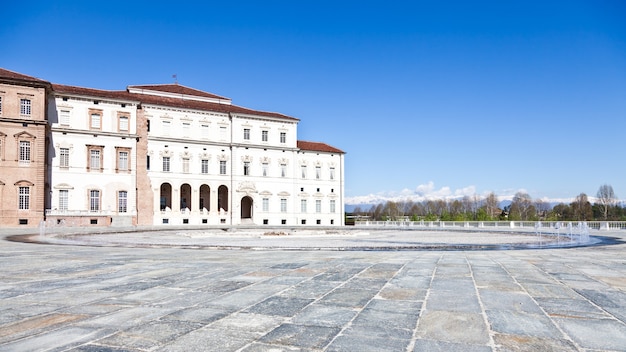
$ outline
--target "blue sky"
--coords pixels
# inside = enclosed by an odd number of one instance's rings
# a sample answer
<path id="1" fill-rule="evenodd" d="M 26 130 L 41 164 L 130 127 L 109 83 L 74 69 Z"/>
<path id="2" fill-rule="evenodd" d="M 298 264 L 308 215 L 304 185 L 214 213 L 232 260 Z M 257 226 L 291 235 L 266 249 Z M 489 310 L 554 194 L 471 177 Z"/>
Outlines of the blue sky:
<path id="1" fill-rule="evenodd" d="M 14 1 L 3 4 L 3 20 L 0 24 L 0 67 L 46 79 L 50 82 L 104 89 L 122 89 L 131 84 L 171 83 L 175 73 L 180 84 L 232 98 L 234 104 L 261 110 L 275 111 L 299 118 L 299 139 L 325 142 L 346 151 L 346 201 L 356 203 L 382 200 L 496 193 L 503 200 L 521 189 L 536 199 L 567 200 L 583 192 L 593 197 L 602 184 L 611 184 L 619 198 L 626 199 L 626 7 L 623 1 L 246 1 L 123 2 L 115 1 Z"/>

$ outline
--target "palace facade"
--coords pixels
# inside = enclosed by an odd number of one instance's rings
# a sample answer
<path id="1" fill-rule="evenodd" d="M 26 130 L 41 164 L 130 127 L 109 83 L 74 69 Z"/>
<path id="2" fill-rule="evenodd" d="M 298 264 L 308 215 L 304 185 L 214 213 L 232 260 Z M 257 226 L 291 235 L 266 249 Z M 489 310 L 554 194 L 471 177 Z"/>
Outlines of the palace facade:
<path id="1" fill-rule="evenodd" d="M 210 225 L 339 226 L 344 224 L 344 152 L 324 143 L 297 140 L 298 119 L 277 113 L 252 110 L 232 104 L 231 99 L 176 84 L 128 86 L 126 90 L 113 91 L 54 84 L 31 77 L 0 69 L 0 95 L 4 109 L 0 115 L 0 138 L 3 155 L 0 176 L 0 210 L 2 226 L 34 226 L 44 219 L 49 226 Z M 31 99 L 31 115 L 20 114 L 18 107 L 26 93 Z M 31 143 L 28 167 L 19 155 L 27 140 Z M 28 201 L 23 197 L 28 188 Z"/>

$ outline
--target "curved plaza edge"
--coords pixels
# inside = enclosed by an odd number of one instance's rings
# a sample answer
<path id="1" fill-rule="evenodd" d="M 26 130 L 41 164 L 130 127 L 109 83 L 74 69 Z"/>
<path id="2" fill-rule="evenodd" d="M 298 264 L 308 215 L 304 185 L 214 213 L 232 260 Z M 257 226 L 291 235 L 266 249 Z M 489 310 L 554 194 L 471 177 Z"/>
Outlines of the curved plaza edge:
<path id="1" fill-rule="evenodd" d="M 106 247 L 166 248 L 193 249 L 244 250 L 291 250 L 314 251 L 443 251 L 504 250 L 550 249 L 613 245 L 626 243 L 626 232 L 592 230 L 585 238 L 577 234 L 550 231 L 538 232 L 532 229 L 446 229 L 358 227 L 324 228 L 266 227 L 182 227 L 154 228 L 150 227 L 106 228 L 69 228 L 29 229 L 5 229 L 0 232 L 7 240 L 43 244 Z"/>

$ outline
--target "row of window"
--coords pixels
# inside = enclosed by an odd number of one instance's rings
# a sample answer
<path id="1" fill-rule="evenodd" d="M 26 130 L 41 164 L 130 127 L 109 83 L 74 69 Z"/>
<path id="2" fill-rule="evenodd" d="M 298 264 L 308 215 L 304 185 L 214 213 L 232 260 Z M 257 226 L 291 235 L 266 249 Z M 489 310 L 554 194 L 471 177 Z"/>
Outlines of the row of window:
<path id="1" fill-rule="evenodd" d="M 270 203 L 269 198 L 262 198 L 262 212 L 270 212 Z M 308 213 L 308 203 L 306 199 L 301 199 L 300 204 L 300 213 Z M 280 198 L 280 212 L 287 213 L 287 198 Z M 318 199 L 315 202 L 315 213 L 322 213 L 322 200 Z M 336 202 L 333 198 L 329 202 L 329 213 L 336 213 Z"/>
<path id="2" fill-rule="evenodd" d="M 101 190 L 89 190 L 87 191 L 89 207 L 89 211 L 94 212 L 100 211 L 102 209 L 101 204 Z M 117 213 L 126 213 L 128 210 L 128 192 L 123 190 L 117 192 Z M 58 207 L 58 211 L 67 211 L 69 203 L 69 190 L 59 190 Z"/>
<path id="3" fill-rule="evenodd" d="M 162 172 L 171 172 L 171 158 L 166 156 L 162 158 Z M 209 159 L 202 159 L 200 165 L 200 174 L 209 174 Z M 190 158 L 182 158 L 182 173 L 190 173 Z M 219 160 L 219 175 L 227 175 L 227 161 Z M 243 161 L 243 175 L 247 176 L 251 175 L 251 163 L 247 161 Z M 265 177 L 269 176 L 269 163 L 262 163 L 261 168 L 261 175 Z M 280 177 L 287 177 L 287 164 L 281 164 L 280 173 Z M 321 179 L 322 171 L 320 166 L 315 166 L 315 179 Z M 303 165 L 301 168 L 301 179 L 307 179 L 307 166 Z M 335 167 L 329 167 L 329 180 L 335 180 Z M 150 156 L 147 156 L 148 171 L 150 168 Z"/>
<path id="4" fill-rule="evenodd" d="M 264 142 L 268 142 L 269 140 L 269 131 L 267 130 L 262 130 L 261 133 L 261 141 Z M 251 130 L 248 128 L 244 128 L 243 133 L 243 139 L 249 141 L 251 138 Z M 286 132 L 280 132 L 280 138 L 279 140 L 281 144 L 287 143 L 286 142 Z"/>
<path id="5" fill-rule="evenodd" d="M 163 136 L 170 136 L 172 132 L 172 122 L 169 120 L 161 120 L 161 132 Z M 210 126 L 206 123 L 201 123 L 199 127 L 200 134 L 200 138 L 205 139 L 210 139 Z M 181 126 L 182 128 L 180 137 L 191 137 L 192 130 L 191 126 L 191 122 L 182 122 Z M 226 126 L 219 126 L 219 136 L 220 140 L 224 141 L 228 140 L 228 131 Z M 269 130 L 261 130 L 261 142 L 269 142 Z M 247 141 L 251 140 L 251 131 L 248 127 L 243 130 L 243 139 Z M 287 136 L 286 132 L 280 132 L 279 137 L 279 141 L 281 144 L 285 144 L 287 140 Z M 150 132 L 150 119 L 147 123 L 148 132 Z"/>
<path id="6" fill-rule="evenodd" d="M 20 99 L 20 115 L 25 116 L 30 116 L 31 114 L 31 100 L 27 99 Z"/>
<path id="7" fill-rule="evenodd" d="M 101 130 L 102 128 L 103 112 L 100 110 L 96 110 L 90 109 L 89 114 L 89 129 L 94 130 Z M 129 125 L 130 117 L 128 113 L 118 112 L 117 115 L 117 128 L 118 132 L 129 132 Z M 63 126 L 70 126 L 71 122 L 71 110 L 60 109 L 59 112 L 59 124 Z"/>
<path id="8" fill-rule="evenodd" d="M 87 145 L 87 153 L 88 157 L 87 168 L 88 171 L 103 171 L 103 156 L 104 146 Z M 116 172 L 130 171 L 130 148 L 120 147 L 115 147 L 116 153 L 116 163 L 115 168 Z M 59 148 L 59 168 L 70 168 L 70 148 L 63 148 Z"/>
<path id="9" fill-rule="evenodd" d="M 31 100 L 29 99 L 20 99 L 20 115 L 23 116 L 30 116 L 31 114 Z M 2 96 L 0 96 L 0 115 L 2 115 L 3 109 L 2 102 L 3 104 Z"/>

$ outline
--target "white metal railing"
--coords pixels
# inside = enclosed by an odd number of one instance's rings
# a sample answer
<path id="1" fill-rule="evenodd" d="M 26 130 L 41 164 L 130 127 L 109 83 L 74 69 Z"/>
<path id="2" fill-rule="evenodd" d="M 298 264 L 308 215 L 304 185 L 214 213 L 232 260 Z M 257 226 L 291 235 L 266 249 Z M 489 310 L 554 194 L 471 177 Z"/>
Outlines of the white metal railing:
<path id="1" fill-rule="evenodd" d="M 535 221 L 423 221 L 374 221 L 356 220 L 354 226 L 365 227 L 395 227 L 428 228 L 448 228 L 452 229 L 457 228 L 500 228 L 537 229 L 549 229 L 562 230 L 575 227 L 581 224 L 576 221 L 543 221 L 539 222 Z M 600 230 L 626 230 L 626 221 L 589 221 L 585 224 L 589 229 Z"/>

